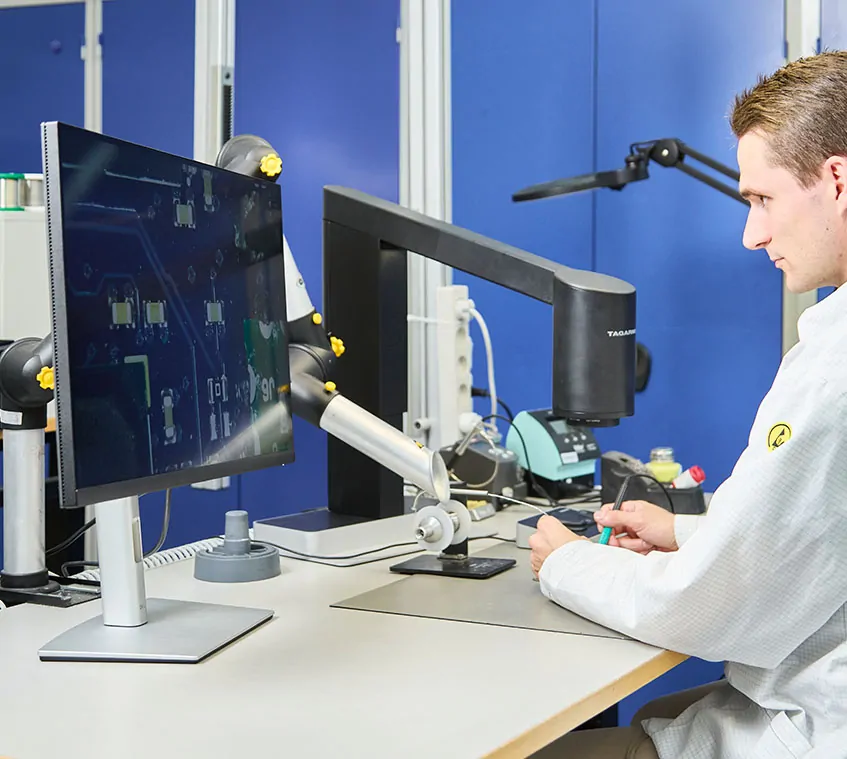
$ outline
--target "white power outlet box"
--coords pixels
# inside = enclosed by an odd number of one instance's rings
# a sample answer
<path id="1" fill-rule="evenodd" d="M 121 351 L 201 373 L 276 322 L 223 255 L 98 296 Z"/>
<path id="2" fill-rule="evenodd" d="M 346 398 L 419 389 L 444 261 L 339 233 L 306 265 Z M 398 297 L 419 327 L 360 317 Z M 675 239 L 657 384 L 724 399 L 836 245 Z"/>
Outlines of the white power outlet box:
<path id="1" fill-rule="evenodd" d="M 473 379 L 472 374 L 473 345 L 470 336 L 469 314 L 462 312 L 462 304 L 468 304 L 469 295 L 467 286 L 454 285 L 439 288 L 437 292 L 437 353 L 439 384 L 439 414 L 434 436 L 429 445 L 436 450 L 459 440 L 462 436 L 458 421 L 462 415 L 473 411 L 471 391 Z"/>

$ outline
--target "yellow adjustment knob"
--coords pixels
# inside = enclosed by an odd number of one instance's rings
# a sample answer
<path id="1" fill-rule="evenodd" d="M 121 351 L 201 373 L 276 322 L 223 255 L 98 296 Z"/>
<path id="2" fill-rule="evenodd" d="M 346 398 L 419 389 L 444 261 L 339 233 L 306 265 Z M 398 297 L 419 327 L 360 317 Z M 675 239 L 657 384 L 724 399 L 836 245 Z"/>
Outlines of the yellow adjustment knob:
<path id="1" fill-rule="evenodd" d="M 336 390 L 336 385 L 335 383 L 331 381 L 327 381 L 324 386 L 326 391 L 330 393 L 335 392 Z"/>
<path id="2" fill-rule="evenodd" d="M 260 170 L 267 176 L 272 177 L 281 173 L 282 163 L 280 156 L 275 153 L 271 153 L 262 157 L 260 163 Z"/>
<path id="3" fill-rule="evenodd" d="M 54 369 L 51 367 L 43 367 L 36 376 L 36 378 L 41 388 L 47 390 L 55 390 L 55 382 Z"/>
<path id="4" fill-rule="evenodd" d="M 312 320 L 315 325 L 321 325 L 322 323 L 322 314 L 315 312 L 312 317 Z"/>
<path id="5" fill-rule="evenodd" d="M 347 350 L 342 340 L 334 336 L 330 337 L 331 348 L 336 357 L 340 357 Z"/>

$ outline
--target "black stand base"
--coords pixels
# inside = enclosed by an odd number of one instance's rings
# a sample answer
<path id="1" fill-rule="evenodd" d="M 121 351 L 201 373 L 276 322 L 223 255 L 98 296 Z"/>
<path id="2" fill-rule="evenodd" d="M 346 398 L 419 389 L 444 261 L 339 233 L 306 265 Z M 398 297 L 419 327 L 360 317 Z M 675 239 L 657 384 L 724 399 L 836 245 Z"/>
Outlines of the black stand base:
<path id="1" fill-rule="evenodd" d="M 15 589 L 0 587 L 0 600 L 9 607 L 23 603 L 30 603 L 65 608 L 100 598 L 100 588 L 62 587 L 51 581 L 46 586 L 33 588 L 19 588 Z"/>
<path id="2" fill-rule="evenodd" d="M 432 554 L 425 554 L 391 566 L 390 571 L 403 574 L 425 574 L 474 579 L 486 579 L 507 570 L 516 565 L 516 560 L 480 557 L 471 556 L 459 559 L 439 556 Z"/>

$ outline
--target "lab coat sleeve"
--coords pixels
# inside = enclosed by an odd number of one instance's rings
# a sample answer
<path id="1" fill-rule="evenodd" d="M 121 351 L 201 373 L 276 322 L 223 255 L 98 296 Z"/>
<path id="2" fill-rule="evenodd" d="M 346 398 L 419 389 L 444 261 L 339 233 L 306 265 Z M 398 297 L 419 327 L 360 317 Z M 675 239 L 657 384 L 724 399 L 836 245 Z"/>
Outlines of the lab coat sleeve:
<path id="1" fill-rule="evenodd" d="M 671 553 L 655 552 L 645 555 L 585 541 L 571 542 L 553 552 L 545 561 L 539 575 L 541 591 L 551 600 L 591 620 L 651 644 L 708 660 L 727 660 L 764 668 L 775 667 L 847 602 L 847 399 L 842 388 L 823 382 L 817 392 L 803 394 L 790 408 L 782 404 L 777 414 L 788 410 L 791 418 L 757 419 L 745 450 L 732 473 L 713 495 L 708 514 L 699 518 L 698 527 L 678 551 Z M 790 422 L 793 436 L 780 447 L 769 451 L 766 436 L 773 422 Z"/>
<path id="2" fill-rule="evenodd" d="M 696 531 L 702 518 L 700 515 L 678 514 L 674 518 L 674 536 L 676 541 L 677 547 L 683 546 Z"/>

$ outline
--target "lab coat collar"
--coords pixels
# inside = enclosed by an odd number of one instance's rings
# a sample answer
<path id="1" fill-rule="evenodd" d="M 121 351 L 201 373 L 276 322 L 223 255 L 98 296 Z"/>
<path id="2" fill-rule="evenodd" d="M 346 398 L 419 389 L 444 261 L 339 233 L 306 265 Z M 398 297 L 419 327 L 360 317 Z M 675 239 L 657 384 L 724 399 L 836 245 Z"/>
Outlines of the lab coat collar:
<path id="1" fill-rule="evenodd" d="M 798 320 L 798 335 L 801 342 L 809 339 L 813 339 L 818 335 L 829 331 L 836 325 L 847 322 L 847 283 L 835 290 L 823 300 L 808 308 L 802 313 Z"/>

